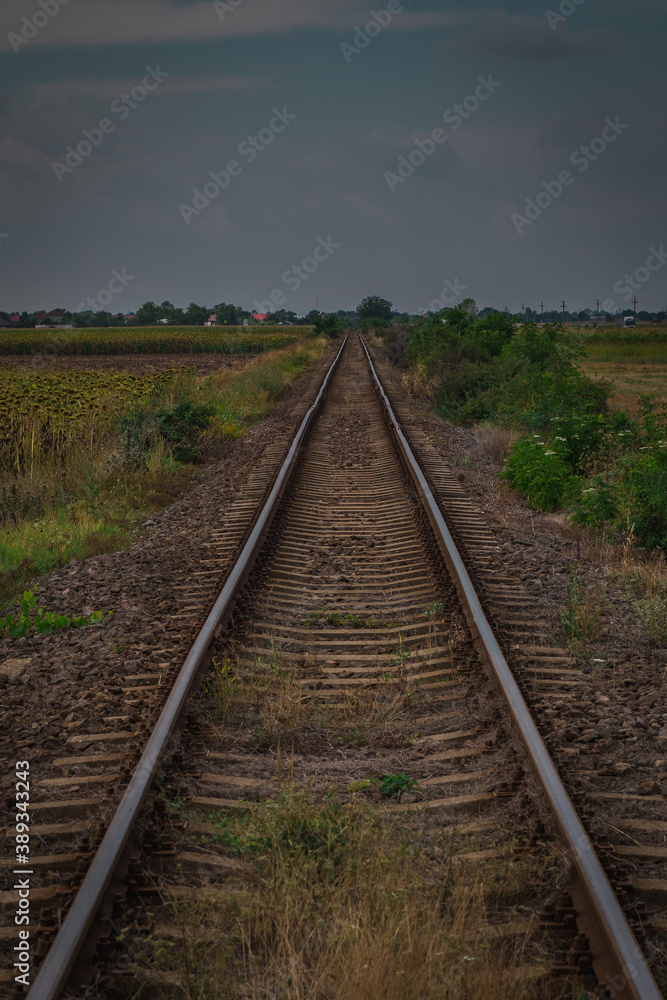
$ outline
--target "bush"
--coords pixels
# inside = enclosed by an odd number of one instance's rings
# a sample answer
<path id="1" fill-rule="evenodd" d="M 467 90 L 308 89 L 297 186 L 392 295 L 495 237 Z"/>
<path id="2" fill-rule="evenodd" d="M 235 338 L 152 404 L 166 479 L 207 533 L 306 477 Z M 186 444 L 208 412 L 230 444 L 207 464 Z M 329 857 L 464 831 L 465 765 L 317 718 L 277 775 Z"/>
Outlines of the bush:
<path id="1" fill-rule="evenodd" d="M 517 489 L 526 496 L 531 506 L 547 511 L 557 510 L 562 504 L 570 472 L 569 467 L 559 452 L 534 435 L 532 438 L 522 438 L 516 442 L 512 448 L 502 475 L 513 489 Z"/>
<path id="2" fill-rule="evenodd" d="M 215 413 L 215 407 L 213 403 L 197 404 L 188 399 L 182 399 L 172 409 L 160 408 L 156 410 L 154 416 L 158 433 L 171 448 L 177 461 L 186 462 L 194 462 L 199 458 L 203 442 L 203 433 L 208 427 Z"/>
<path id="3" fill-rule="evenodd" d="M 213 403 L 195 404 L 187 397 L 170 407 L 155 407 L 150 404 L 134 409 L 121 419 L 124 447 L 122 463 L 125 468 L 132 469 L 143 468 L 146 464 L 146 455 L 161 440 L 170 448 L 175 459 L 185 463 L 198 461 L 202 454 L 205 430 L 209 427 L 216 409 Z"/>

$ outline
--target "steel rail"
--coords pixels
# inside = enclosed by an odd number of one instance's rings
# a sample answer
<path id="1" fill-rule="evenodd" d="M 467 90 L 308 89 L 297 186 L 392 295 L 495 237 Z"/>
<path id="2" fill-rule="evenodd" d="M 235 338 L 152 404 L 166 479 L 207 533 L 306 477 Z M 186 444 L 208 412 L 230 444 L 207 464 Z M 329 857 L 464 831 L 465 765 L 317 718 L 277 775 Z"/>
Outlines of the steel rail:
<path id="1" fill-rule="evenodd" d="M 179 673 L 125 792 L 60 929 L 27 996 L 27 1000 L 57 1000 L 90 930 L 105 893 L 116 869 L 153 778 L 156 768 L 179 718 L 191 688 L 204 662 L 211 642 L 220 632 L 230 616 L 238 590 L 246 581 L 272 521 L 313 418 L 320 408 L 328 385 L 341 357 L 348 339 L 347 335 L 324 379 L 314 402 L 305 415 L 293 439 L 288 454 L 277 475 L 274 485 L 258 519 L 207 620 L 195 641 Z"/>
<path id="2" fill-rule="evenodd" d="M 493 668 L 512 716 L 541 784 L 573 862 L 591 912 L 580 911 L 578 915 L 590 926 L 591 916 L 603 939 L 586 929 L 590 940 L 596 974 L 615 1000 L 664 1000 L 601 865 L 594 848 L 575 810 L 486 617 L 466 568 L 422 470 L 402 429 L 376 371 L 363 338 L 359 335 L 376 388 L 382 400 L 387 418 L 412 478 L 421 496 L 441 549 L 469 619 Z M 615 968 L 608 968 L 610 956 Z"/>

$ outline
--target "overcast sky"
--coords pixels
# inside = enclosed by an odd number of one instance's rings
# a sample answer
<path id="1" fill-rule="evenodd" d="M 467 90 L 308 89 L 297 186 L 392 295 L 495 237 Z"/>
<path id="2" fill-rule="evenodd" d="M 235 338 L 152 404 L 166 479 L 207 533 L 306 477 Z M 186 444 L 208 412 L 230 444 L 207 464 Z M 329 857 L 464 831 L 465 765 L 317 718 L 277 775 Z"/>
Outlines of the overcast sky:
<path id="1" fill-rule="evenodd" d="M 638 287 L 639 310 L 666 305 L 665 218 L 667 7 L 663 0 L 562 0 L 546 10 L 538 0 L 499 7 L 417 0 L 228 0 L 1 0 L 0 56 L 4 83 L 0 112 L 0 309 L 75 308 L 91 297 L 113 312 L 133 310 L 146 300 L 212 305 L 223 300 L 250 308 L 281 291 L 280 305 L 295 310 L 353 308 L 368 293 L 388 297 L 399 310 L 415 311 L 469 294 L 482 306 L 555 308 L 564 297 L 569 309 L 592 307 L 596 300 L 628 306 L 627 274 Z"/>

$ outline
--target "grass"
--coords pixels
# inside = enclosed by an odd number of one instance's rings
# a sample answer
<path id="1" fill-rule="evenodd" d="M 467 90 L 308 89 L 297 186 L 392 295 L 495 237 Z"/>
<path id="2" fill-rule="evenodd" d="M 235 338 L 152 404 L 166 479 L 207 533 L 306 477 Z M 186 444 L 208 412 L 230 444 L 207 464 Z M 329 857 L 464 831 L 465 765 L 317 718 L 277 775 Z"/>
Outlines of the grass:
<path id="1" fill-rule="evenodd" d="M 640 397 L 645 394 L 655 396 L 660 403 L 667 403 L 667 361 L 652 361 L 645 358 L 640 361 L 587 360 L 580 362 L 580 367 L 584 374 L 596 380 L 608 381 L 612 383 L 612 389 L 609 399 L 609 410 L 624 409 L 633 416 L 638 416 Z"/>
<path id="2" fill-rule="evenodd" d="M 192 439 L 200 459 L 216 454 L 224 442 L 242 436 L 250 425 L 267 414 L 299 376 L 326 351 L 324 339 L 311 337 L 278 350 L 266 351 L 240 368 L 198 379 L 193 370 L 155 381 L 156 391 L 151 394 L 152 380 L 130 376 L 108 377 L 110 392 L 96 396 L 89 387 L 86 391 L 94 401 L 79 418 L 61 422 L 57 449 L 51 425 L 37 424 L 43 436 L 35 438 L 28 392 L 25 420 L 12 439 L 14 446 L 0 456 L 4 482 L 0 495 L 0 607 L 14 598 L 23 583 L 70 561 L 127 547 L 137 535 L 140 524 L 182 493 L 197 466 L 174 458 L 175 444 L 156 431 L 156 414 L 186 401 L 213 414 L 207 430 Z M 72 379 L 69 372 L 49 376 L 41 388 L 44 393 L 52 386 L 56 399 Z M 16 446 L 23 441 L 23 460 L 16 466 Z M 55 420 L 59 409 L 54 401 L 53 410 Z M 132 431 L 123 433 L 123 421 Z M 96 385 L 107 385 L 103 377 Z M 142 392 L 131 391 L 138 384 Z"/>
<path id="3" fill-rule="evenodd" d="M 581 344 L 586 356 L 580 363 L 581 372 L 594 379 L 612 382 L 613 386 L 609 401 L 610 410 L 621 408 L 636 417 L 641 394 L 654 395 L 659 401 L 667 403 L 667 330 L 663 327 L 642 327 L 631 330 L 613 327 L 590 331 L 580 331 Z"/>
<path id="4" fill-rule="evenodd" d="M 305 752 L 318 752 L 331 747 L 363 746 L 371 742 L 398 747 L 405 744 L 406 738 L 398 718 L 411 697 L 401 676 L 388 677 L 380 689 L 357 689 L 354 694 L 347 692 L 333 702 L 303 697 L 303 687 L 298 683 L 304 672 L 275 658 L 257 660 L 252 666 L 235 663 L 229 658 L 215 662 L 203 685 L 208 698 L 206 712 L 210 721 L 224 728 L 232 724 L 248 726 L 247 743 L 255 750 L 265 750 L 280 745 Z"/>
<path id="5" fill-rule="evenodd" d="M 451 1000 L 538 1000 L 555 992 L 543 992 L 538 978 L 516 977 L 519 965 L 540 973 L 544 960 L 524 929 L 508 936 L 491 932 L 491 923 L 513 917 L 518 924 L 534 897 L 535 887 L 559 872 L 559 859 L 548 848 L 517 862 L 502 856 L 483 865 L 465 860 L 459 841 L 444 829 L 426 830 L 419 819 L 392 823 L 357 799 L 342 803 L 334 794 L 317 797 L 296 790 L 282 794 L 275 807 L 209 816 L 217 828 L 214 836 L 204 838 L 205 847 L 227 856 L 237 866 L 220 891 L 203 888 L 194 893 L 165 892 L 169 923 L 179 928 L 179 936 L 151 933 L 134 952 L 138 960 L 153 971 L 149 996 L 209 1000 L 278 997 L 288 1000 Z"/>

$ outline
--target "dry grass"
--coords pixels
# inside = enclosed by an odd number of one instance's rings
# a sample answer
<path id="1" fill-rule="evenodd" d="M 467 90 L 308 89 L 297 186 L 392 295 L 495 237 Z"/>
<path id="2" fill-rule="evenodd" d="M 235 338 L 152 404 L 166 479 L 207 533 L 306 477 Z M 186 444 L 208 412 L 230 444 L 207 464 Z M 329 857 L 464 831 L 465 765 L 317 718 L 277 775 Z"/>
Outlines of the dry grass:
<path id="1" fill-rule="evenodd" d="M 501 462 L 505 460 L 512 446 L 519 437 L 519 432 L 510 428 L 496 426 L 489 424 L 482 424 L 475 428 L 475 437 L 482 450 L 490 457 L 496 461 Z"/>
<path id="2" fill-rule="evenodd" d="M 313 671 L 285 664 L 276 656 L 266 659 L 259 658 L 251 668 L 227 658 L 214 662 L 211 672 L 204 683 L 208 699 L 206 712 L 212 724 L 249 726 L 247 740 L 254 749 L 267 749 L 281 744 L 302 751 L 320 751 L 329 746 L 366 745 L 372 738 L 374 745 L 397 746 L 405 742 L 401 717 L 404 709 L 416 695 L 407 688 L 399 670 L 379 687 L 342 691 L 334 702 L 309 696 L 300 681 Z"/>
<path id="3" fill-rule="evenodd" d="M 535 885 L 548 880 L 559 860 L 548 851 L 520 861 L 498 860 L 480 870 L 479 863 L 467 862 L 448 832 L 424 830 L 419 820 L 407 826 L 389 822 L 356 800 L 343 804 L 331 796 L 317 800 L 297 791 L 282 796 L 276 808 L 218 816 L 219 831 L 211 843 L 239 862 L 237 872 L 221 892 L 210 890 L 185 897 L 176 890 L 166 896 L 171 922 L 182 929 L 180 939 L 157 933 L 146 941 L 140 958 L 170 985 L 162 994 L 155 977 L 146 996 L 212 1000 L 226 998 L 300 1000 L 533 1000 L 554 995 L 552 986 L 543 988 L 539 979 L 516 977 L 517 968 L 544 969 L 542 956 L 524 927 L 505 936 L 490 929 L 492 923 L 512 917 L 520 923 L 522 904 L 531 901 Z"/>
<path id="4" fill-rule="evenodd" d="M 659 401 L 667 403 L 667 365 L 661 360 L 643 362 L 637 361 L 615 361 L 593 360 L 580 362 L 580 367 L 585 375 L 597 380 L 609 380 L 614 384 L 609 401 L 610 409 L 626 409 L 633 417 L 638 415 L 638 400 L 642 394 L 654 395 Z"/>
<path id="5" fill-rule="evenodd" d="M 431 402 L 438 384 L 438 380 L 427 375 L 426 371 L 423 364 L 419 363 L 415 367 L 410 369 L 401 379 L 401 392 L 404 398 L 411 400 L 417 400 Z"/>

